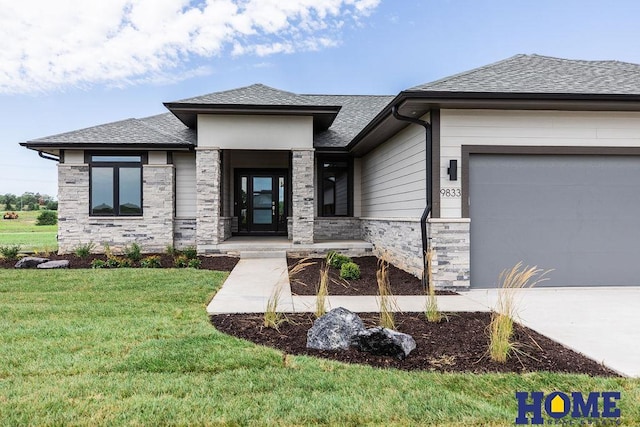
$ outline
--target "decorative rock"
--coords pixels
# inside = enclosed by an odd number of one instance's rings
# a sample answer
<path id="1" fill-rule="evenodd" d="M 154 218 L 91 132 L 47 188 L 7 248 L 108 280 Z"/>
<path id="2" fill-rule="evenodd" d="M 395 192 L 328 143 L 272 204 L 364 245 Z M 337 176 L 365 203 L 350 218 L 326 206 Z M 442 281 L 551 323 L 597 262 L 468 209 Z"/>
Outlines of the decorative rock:
<path id="1" fill-rule="evenodd" d="M 338 307 L 330 311 L 316 320 L 307 334 L 307 348 L 322 350 L 336 350 L 340 349 L 347 350 L 350 346 L 352 337 L 362 332 L 366 332 L 363 322 L 358 315 L 342 307 Z"/>
<path id="2" fill-rule="evenodd" d="M 32 268 L 36 267 L 41 264 L 45 263 L 49 261 L 50 260 L 46 258 L 34 257 L 25 257 L 21 259 L 15 264 L 15 268 Z"/>
<path id="3" fill-rule="evenodd" d="M 69 268 L 69 261 L 67 260 L 58 260 L 56 261 L 50 261 L 37 265 L 38 270 L 39 269 L 54 269 L 65 268 Z"/>
<path id="4" fill-rule="evenodd" d="M 402 360 L 408 356 L 412 350 L 416 348 L 416 343 L 412 336 L 385 328 L 380 327 L 376 327 L 358 333 L 352 339 L 351 344 L 361 351 L 368 352 L 375 355 L 392 356 Z"/>

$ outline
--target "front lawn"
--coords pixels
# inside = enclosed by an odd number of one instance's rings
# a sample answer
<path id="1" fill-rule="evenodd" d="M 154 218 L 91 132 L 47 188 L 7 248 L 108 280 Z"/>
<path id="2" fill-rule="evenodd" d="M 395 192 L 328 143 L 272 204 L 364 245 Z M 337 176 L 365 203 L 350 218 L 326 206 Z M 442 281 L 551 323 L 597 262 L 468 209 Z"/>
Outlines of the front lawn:
<path id="1" fill-rule="evenodd" d="M 54 225 L 36 226 L 37 217 L 41 211 L 18 211 L 19 218 L 11 220 L 2 219 L 2 215 L 6 211 L 0 211 L 0 246 L 20 245 L 22 250 L 41 251 L 51 251 L 53 252 L 57 250 L 57 240 L 56 238 L 58 226 Z"/>
<path id="2" fill-rule="evenodd" d="M 280 352 L 221 334 L 210 325 L 204 307 L 227 274 L 201 270 L 117 270 L 22 271 L 0 270 L 0 425 L 247 425 L 301 425 L 316 424 L 353 425 L 512 425 L 517 412 L 514 391 L 622 391 L 622 421 L 628 425 L 640 425 L 640 380 L 553 374 L 445 374 L 374 369 L 301 356 L 284 356 Z"/>

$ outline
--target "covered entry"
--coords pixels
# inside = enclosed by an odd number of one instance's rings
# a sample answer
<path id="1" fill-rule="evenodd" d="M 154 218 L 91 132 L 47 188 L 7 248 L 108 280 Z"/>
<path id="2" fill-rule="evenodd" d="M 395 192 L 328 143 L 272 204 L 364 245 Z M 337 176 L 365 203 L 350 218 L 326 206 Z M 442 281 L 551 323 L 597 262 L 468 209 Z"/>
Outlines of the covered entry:
<path id="1" fill-rule="evenodd" d="M 500 272 L 520 262 L 546 269 L 555 269 L 547 276 L 551 279 L 540 286 L 613 286 L 636 285 L 640 284 L 640 227 L 638 223 L 640 208 L 640 157 L 633 150 L 627 155 L 618 154 L 623 150 L 610 150 L 602 149 L 602 153 L 575 154 L 570 152 L 557 154 L 485 154 L 470 152 L 467 158 L 468 174 L 465 193 L 468 197 L 468 213 L 471 219 L 471 287 L 494 287 Z"/>
<path id="2" fill-rule="evenodd" d="M 236 176 L 235 215 L 238 219 L 238 234 L 255 234 L 260 233 L 286 235 L 287 231 L 288 181 L 288 171 L 275 169 L 256 170 L 250 169 L 236 169 Z"/>

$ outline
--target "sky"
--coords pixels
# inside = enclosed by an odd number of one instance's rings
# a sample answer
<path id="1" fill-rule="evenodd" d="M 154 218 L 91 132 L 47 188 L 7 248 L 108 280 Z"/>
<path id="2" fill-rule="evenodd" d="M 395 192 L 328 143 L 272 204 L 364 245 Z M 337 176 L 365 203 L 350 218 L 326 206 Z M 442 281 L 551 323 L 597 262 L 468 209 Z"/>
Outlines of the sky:
<path id="1" fill-rule="evenodd" d="M 574 59 L 611 60 L 640 63 L 640 3 L 636 0 L 613 0 L 608 2 L 585 0 L 204 0 L 196 1 L 178 0 L 0 0 L 0 194 L 34 192 L 57 195 L 56 162 L 39 158 L 36 152 L 18 146 L 20 142 L 133 117 L 140 118 L 168 111 L 161 103 L 258 83 L 297 93 L 394 95 L 407 88 L 520 54 L 537 54 Z"/>

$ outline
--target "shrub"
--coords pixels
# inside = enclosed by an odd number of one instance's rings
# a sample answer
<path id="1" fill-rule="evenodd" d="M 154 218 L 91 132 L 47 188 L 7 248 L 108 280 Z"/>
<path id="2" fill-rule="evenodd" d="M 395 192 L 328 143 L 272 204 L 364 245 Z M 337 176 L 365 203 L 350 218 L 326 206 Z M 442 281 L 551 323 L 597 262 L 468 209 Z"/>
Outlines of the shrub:
<path id="1" fill-rule="evenodd" d="M 351 258 L 342 254 L 332 251 L 327 254 L 327 261 L 331 266 L 332 267 L 340 270 L 343 264 L 352 262 Z"/>
<path id="2" fill-rule="evenodd" d="M 428 289 L 427 294 L 427 300 L 425 312 L 425 316 L 428 322 L 438 323 L 442 320 L 443 316 L 439 309 L 432 277 L 432 267 L 434 250 L 432 248 L 425 252 L 427 269 L 426 274 L 426 280 Z"/>
<path id="3" fill-rule="evenodd" d="M 40 213 L 37 218 L 36 224 L 37 226 L 50 225 L 56 225 L 58 221 L 57 215 L 56 211 L 45 210 Z"/>
<path id="4" fill-rule="evenodd" d="M 95 269 L 104 268 L 106 267 L 106 262 L 102 260 L 98 259 L 94 259 L 91 263 L 91 268 Z"/>
<path id="5" fill-rule="evenodd" d="M 352 262 L 348 262 L 341 265 L 340 271 L 340 277 L 347 280 L 352 280 L 359 279 L 361 274 L 359 267 L 356 263 Z"/>
<path id="6" fill-rule="evenodd" d="M 395 316 L 394 311 L 398 311 L 397 303 L 391 292 L 388 271 L 388 263 L 383 259 L 378 260 L 378 268 L 376 273 L 376 277 L 378 286 L 380 302 L 380 316 L 379 325 L 385 328 L 391 329 L 395 329 Z"/>
<path id="7" fill-rule="evenodd" d="M 119 257 L 113 256 L 109 256 L 106 262 L 106 267 L 111 268 L 119 268 L 121 265 L 121 260 Z"/>
<path id="8" fill-rule="evenodd" d="M 57 211 L 58 209 L 58 202 L 56 201 L 50 201 L 45 204 L 45 209 Z"/>
<path id="9" fill-rule="evenodd" d="M 185 248 L 182 252 L 183 255 L 187 257 L 187 259 L 192 260 L 197 258 L 197 251 L 195 247 L 190 246 L 190 247 Z"/>
<path id="10" fill-rule="evenodd" d="M 131 259 L 124 257 L 119 257 L 118 259 L 119 267 L 124 268 L 129 268 L 133 267 L 133 262 Z"/>
<path id="11" fill-rule="evenodd" d="M 96 245 L 91 241 L 89 242 L 90 243 L 77 245 L 74 249 L 74 254 L 80 258 L 84 259 L 85 258 L 89 257 L 95 248 Z"/>
<path id="12" fill-rule="evenodd" d="M 543 277 L 550 271 L 543 271 L 536 266 L 532 267 L 527 266 L 523 267 L 521 261 L 511 268 L 503 270 L 499 276 L 498 297 L 496 309 L 491 315 L 489 354 L 492 360 L 500 363 L 504 363 L 512 352 L 521 352 L 513 341 L 513 327 L 514 319 L 518 313 L 517 303 L 516 298 L 517 290 L 531 287 L 538 283 L 547 279 Z"/>
<path id="13" fill-rule="evenodd" d="M 160 268 L 161 264 L 160 257 L 156 255 L 152 255 L 144 258 L 141 260 L 140 265 L 143 268 Z"/>
<path id="14" fill-rule="evenodd" d="M 281 294 L 283 290 L 280 282 L 274 289 L 267 302 L 263 319 L 263 326 L 271 329 L 279 330 L 279 326 L 287 320 L 284 314 L 278 310 L 279 303 Z"/>
<path id="15" fill-rule="evenodd" d="M 21 245 L 13 245 L 11 246 L 0 246 L 0 255 L 5 259 L 11 261 L 17 260 L 19 254 L 21 249 Z"/>
<path id="16" fill-rule="evenodd" d="M 316 318 L 323 316 L 327 311 L 327 298 L 328 294 L 329 274 L 329 265 L 325 263 L 320 270 L 320 276 L 318 285 L 316 291 L 316 305 L 315 314 Z"/>
<path id="17" fill-rule="evenodd" d="M 200 268 L 202 263 L 200 259 L 194 258 L 196 259 L 190 259 L 188 262 L 188 267 L 191 268 L 198 269 Z"/>
<path id="18" fill-rule="evenodd" d="M 177 268 L 184 268 L 188 267 L 189 263 L 189 259 L 184 255 L 178 255 L 178 256 L 174 258 L 174 266 Z"/>
<path id="19" fill-rule="evenodd" d="M 124 253 L 126 257 L 130 260 L 135 262 L 139 261 L 142 257 L 141 248 L 137 243 L 134 243 L 129 246 L 124 247 Z"/>
<path id="20" fill-rule="evenodd" d="M 173 256 L 175 256 L 179 254 L 179 251 L 172 245 L 167 245 L 165 250 L 166 254 Z"/>

